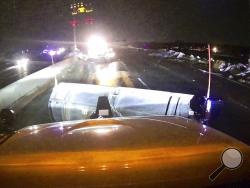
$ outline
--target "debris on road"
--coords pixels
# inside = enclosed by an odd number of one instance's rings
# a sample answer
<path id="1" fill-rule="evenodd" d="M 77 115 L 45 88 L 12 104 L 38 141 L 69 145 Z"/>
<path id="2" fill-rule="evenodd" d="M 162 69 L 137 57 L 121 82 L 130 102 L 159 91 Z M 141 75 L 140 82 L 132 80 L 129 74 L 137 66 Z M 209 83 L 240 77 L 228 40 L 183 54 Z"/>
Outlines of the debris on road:
<path id="1" fill-rule="evenodd" d="M 236 81 L 246 84 L 250 84 L 250 63 L 247 65 L 241 63 L 233 64 L 232 63 L 221 60 L 216 60 L 212 59 L 213 71 L 218 73 L 219 72 L 223 76 Z M 204 65 L 208 64 L 208 60 L 206 58 L 202 58 L 199 56 L 195 56 L 192 54 L 189 56 L 185 54 L 182 52 L 173 50 L 161 49 L 147 55 L 152 56 L 166 58 L 185 59 L 189 60 L 195 63 L 205 64 Z"/>
<path id="2" fill-rule="evenodd" d="M 221 72 L 224 76 L 230 78 L 228 79 L 233 79 L 241 83 L 250 84 L 250 64 L 247 65 L 240 63 L 235 64 L 227 63 L 224 61 L 217 60 L 214 65 L 213 67 L 215 71 Z"/>
<path id="3" fill-rule="evenodd" d="M 153 56 L 167 58 L 172 58 L 183 59 L 186 55 L 184 53 L 172 50 L 168 50 L 164 49 L 165 50 L 161 50 L 157 52 L 151 53 L 150 52 L 149 56 Z"/>
<path id="4" fill-rule="evenodd" d="M 181 59 L 185 57 L 185 54 L 181 52 L 180 52 L 177 57 L 179 59 Z"/>
<path id="5" fill-rule="evenodd" d="M 190 55 L 190 60 L 193 61 L 197 59 L 193 56 L 195 55 Z"/>

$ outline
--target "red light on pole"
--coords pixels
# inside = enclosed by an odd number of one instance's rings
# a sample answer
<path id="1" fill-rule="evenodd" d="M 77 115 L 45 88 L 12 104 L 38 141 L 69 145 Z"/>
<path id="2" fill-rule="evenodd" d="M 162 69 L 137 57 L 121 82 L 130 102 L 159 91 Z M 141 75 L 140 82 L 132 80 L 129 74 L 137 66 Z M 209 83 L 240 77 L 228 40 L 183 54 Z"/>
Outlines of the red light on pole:
<path id="1" fill-rule="evenodd" d="M 84 23 L 87 25 L 91 25 L 94 24 L 94 19 L 92 17 L 88 17 L 84 19 Z"/>
<path id="2" fill-rule="evenodd" d="M 79 26 L 79 21 L 74 19 L 75 20 L 71 20 L 70 23 L 70 25 L 74 28 L 78 26 Z"/>

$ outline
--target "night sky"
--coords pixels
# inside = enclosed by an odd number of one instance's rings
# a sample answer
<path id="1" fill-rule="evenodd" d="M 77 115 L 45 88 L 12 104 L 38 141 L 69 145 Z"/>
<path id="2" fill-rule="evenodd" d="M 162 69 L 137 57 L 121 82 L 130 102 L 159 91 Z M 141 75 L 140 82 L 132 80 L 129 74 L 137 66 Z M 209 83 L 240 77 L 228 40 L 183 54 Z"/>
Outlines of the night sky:
<path id="1" fill-rule="evenodd" d="M 93 0 L 95 10 L 94 17 L 96 21 L 94 28 L 96 32 L 103 33 L 113 40 L 144 41 L 150 41 L 171 42 L 175 41 L 194 42 L 207 42 L 243 45 L 249 45 L 249 0 Z M 56 40 L 72 40 L 72 30 L 69 24 L 71 17 L 71 13 L 69 7 L 71 0 L 1 0 L 1 16 L 0 21 L 1 26 L 0 31 L 2 37 L 11 37 L 21 39 L 34 39 L 43 40 L 47 39 Z M 78 29 L 78 37 L 83 33 L 85 26 Z"/>

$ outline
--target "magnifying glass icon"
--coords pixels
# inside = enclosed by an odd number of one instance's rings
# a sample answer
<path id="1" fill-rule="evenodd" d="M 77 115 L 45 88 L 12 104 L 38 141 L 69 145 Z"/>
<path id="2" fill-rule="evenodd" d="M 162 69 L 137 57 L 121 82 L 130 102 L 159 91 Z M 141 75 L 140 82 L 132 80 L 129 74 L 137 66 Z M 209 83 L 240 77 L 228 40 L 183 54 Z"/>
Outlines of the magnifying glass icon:
<path id="1" fill-rule="evenodd" d="M 243 161 L 243 155 L 238 149 L 232 148 L 227 148 L 223 153 L 221 157 L 221 161 L 222 163 L 220 167 L 215 170 L 211 175 L 210 173 L 209 179 L 212 181 L 214 181 L 218 176 L 225 168 L 230 170 L 234 170 L 240 167 Z"/>

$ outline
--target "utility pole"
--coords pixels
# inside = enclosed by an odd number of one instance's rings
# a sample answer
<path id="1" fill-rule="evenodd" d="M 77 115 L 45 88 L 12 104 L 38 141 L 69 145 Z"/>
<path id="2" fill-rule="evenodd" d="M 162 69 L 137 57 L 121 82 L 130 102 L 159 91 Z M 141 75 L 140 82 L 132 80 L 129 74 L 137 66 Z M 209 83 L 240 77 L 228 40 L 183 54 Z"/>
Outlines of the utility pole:
<path id="1" fill-rule="evenodd" d="M 73 27 L 73 35 L 74 39 L 73 37 L 74 41 L 74 49 L 76 52 L 77 48 L 77 41 L 76 37 L 77 33 L 76 35 L 76 29 L 77 25 L 75 24 Z M 73 18 L 73 22 L 76 23 L 76 20 L 74 16 Z"/>
<path id="2" fill-rule="evenodd" d="M 84 18 L 83 23 L 86 25 L 91 25 L 94 23 L 94 19 L 91 17 L 85 17 L 85 15 L 89 15 L 94 11 L 92 7 L 92 3 L 86 2 L 86 0 L 78 1 L 74 0 L 70 6 L 72 16 L 71 25 L 73 29 L 73 33 L 74 47 L 75 51 L 77 48 L 77 28 L 80 24 L 81 23 L 79 20 L 79 19 Z"/>
<path id="3" fill-rule="evenodd" d="M 73 21 L 71 23 L 73 30 L 73 36 L 74 46 L 74 50 L 78 49 L 77 48 L 77 41 L 76 37 L 77 33 L 76 35 L 76 29 L 77 25 L 75 16 L 76 14 L 75 15 L 76 5 L 76 1 L 75 0 L 72 2 L 74 3 L 70 5 L 71 11 L 72 9 L 72 13 Z"/>

